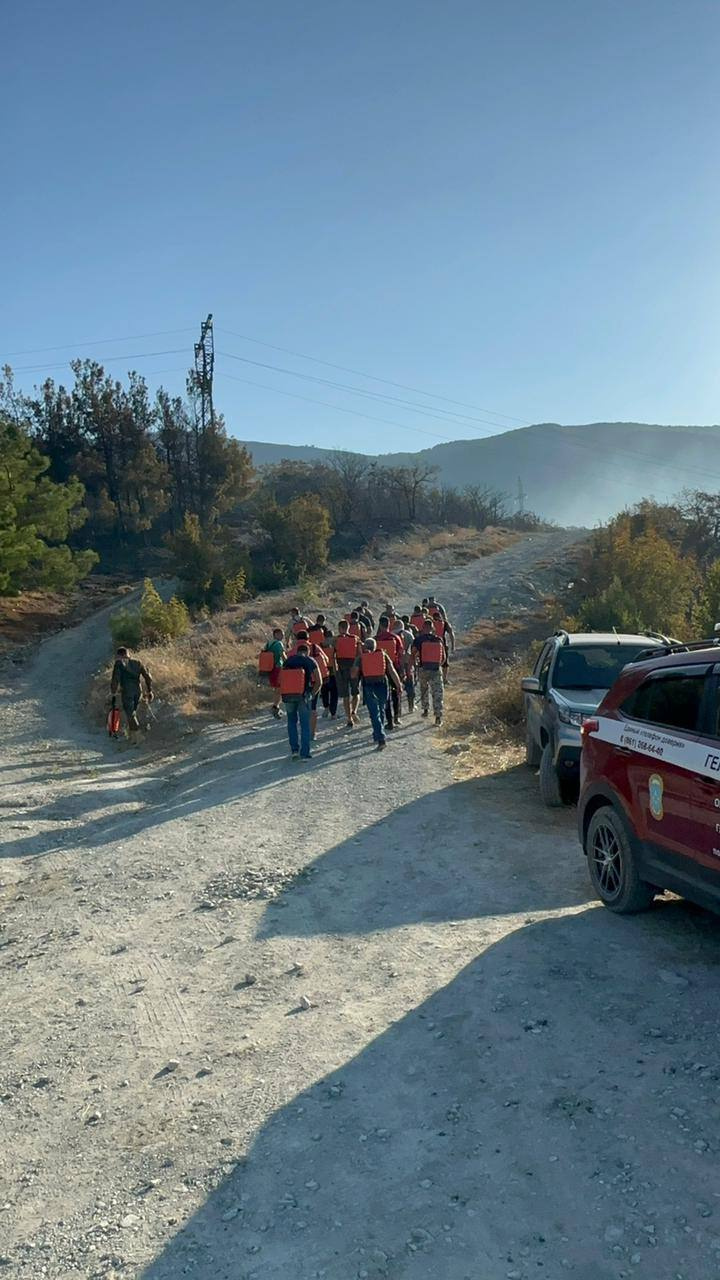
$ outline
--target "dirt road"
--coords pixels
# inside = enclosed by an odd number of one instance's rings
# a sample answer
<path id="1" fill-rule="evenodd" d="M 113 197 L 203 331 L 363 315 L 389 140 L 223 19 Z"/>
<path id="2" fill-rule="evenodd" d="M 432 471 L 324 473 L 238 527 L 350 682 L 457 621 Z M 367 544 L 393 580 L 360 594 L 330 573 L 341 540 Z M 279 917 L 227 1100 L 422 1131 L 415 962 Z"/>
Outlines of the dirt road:
<path id="1" fill-rule="evenodd" d="M 0 1275 L 26 1278 L 141 1277 L 145 1280 L 353 1280 L 358 1276 L 402 1280 L 623 1280 L 709 1280 L 720 1275 L 720 1201 L 714 1179 L 720 1140 L 715 976 L 720 957 L 717 920 L 673 900 L 638 918 L 617 919 L 591 903 L 571 812 L 544 812 L 525 768 L 459 783 L 428 729 L 412 718 L 380 757 L 369 752 L 369 733 L 323 727 L 315 761 L 302 771 L 289 763 L 283 727 L 265 721 L 209 731 L 173 759 L 123 752 L 82 728 L 74 699 L 107 644 L 101 618 L 45 642 L 31 671 L 3 694 L 1 923 L 2 1053 L 0 1060 Z M 500 554 L 434 584 L 466 623 L 561 544 L 547 537 Z"/>

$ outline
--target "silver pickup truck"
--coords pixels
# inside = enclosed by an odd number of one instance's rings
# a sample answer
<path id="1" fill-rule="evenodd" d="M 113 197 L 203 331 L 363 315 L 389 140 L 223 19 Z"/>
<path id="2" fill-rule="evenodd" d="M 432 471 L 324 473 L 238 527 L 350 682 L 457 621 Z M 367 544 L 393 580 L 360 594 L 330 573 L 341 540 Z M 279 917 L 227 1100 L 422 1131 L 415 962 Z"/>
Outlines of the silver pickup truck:
<path id="1" fill-rule="evenodd" d="M 545 642 L 531 675 L 522 680 L 527 722 L 526 757 L 529 766 L 538 769 L 541 796 L 547 807 L 557 807 L 577 799 L 581 743 L 580 729 L 584 718 L 593 714 L 623 668 L 651 649 L 668 643 L 667 638 L 656 633 L 632 634 L 558 631 Z"/>

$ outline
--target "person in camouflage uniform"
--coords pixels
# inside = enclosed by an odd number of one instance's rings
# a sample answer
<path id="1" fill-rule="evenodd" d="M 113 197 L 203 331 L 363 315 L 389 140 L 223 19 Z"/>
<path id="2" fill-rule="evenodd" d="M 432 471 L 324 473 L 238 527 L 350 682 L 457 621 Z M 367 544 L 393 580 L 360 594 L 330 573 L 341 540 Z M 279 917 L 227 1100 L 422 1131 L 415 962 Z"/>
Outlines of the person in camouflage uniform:
<path id="1" fill-rule="evenodd" d="M 420 697 L 423 717 L 428 717 L 431 695 L 436 725 L 442 724 L 444 707 L 444 692 L 442 668 L 447 658 L 447 652 L 443 640 L 435 634 L 432 618 L 426 618 L 423 630 L 418 634 L 413 642 L 413 649 L 416 664 L 419 668 Z"/>
<path id="2" fill-rule="evenodd" d="M 120 691 L 121 704 L 127 720 L 128 733 L 131 737 L 141 729 L 137 716 L 137 711 L 141 698 L 141 679 L 144 683 L 147 701 L 152 702 L 153 696 L 152 679 L 148 670 L 139 659 L 132 658 L 125 646 L 117 649 L 111 680 L 110 690 L 113 700 Z"/>

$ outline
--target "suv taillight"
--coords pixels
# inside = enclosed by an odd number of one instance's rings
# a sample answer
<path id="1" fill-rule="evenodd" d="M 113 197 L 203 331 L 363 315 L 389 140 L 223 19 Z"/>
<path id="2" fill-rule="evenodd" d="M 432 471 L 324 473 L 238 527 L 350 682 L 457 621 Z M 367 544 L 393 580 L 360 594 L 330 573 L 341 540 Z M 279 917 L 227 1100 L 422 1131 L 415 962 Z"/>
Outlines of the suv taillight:
<path id="1" fill-rule="evenodd" d="M 581 729 L 581 738 L 583 739 L 593 733 L 598 731 L 599 727 L 599 721 L 596 719 L 590 718 L 583 721 Z"/>

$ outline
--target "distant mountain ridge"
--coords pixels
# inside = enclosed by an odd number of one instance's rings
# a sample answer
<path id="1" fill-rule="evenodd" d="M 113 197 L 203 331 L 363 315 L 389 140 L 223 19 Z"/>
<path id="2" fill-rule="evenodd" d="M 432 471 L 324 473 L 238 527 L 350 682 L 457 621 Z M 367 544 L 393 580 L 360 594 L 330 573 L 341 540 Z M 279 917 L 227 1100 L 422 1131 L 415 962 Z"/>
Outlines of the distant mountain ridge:
<path id="1" fill-rule="evenodd" d="M 490 487 L 509 495 L 508 507 L 513 510 L 519 485 L 525 493 L 525 508 L 563 524 L 595 524 L 645 496 L 667 501 L 686 488 L 720 489 L 720 426 L 680 426 L 621 422 L 566 426 L 555 423 L 542 423 L 482 438 L 444 443 L 420 451 L 382 454 L 372 459 L 382 465 L 404 465 L 423 461 L 438 467 L 438 484 L 462 488 L 470 484 Z M 248 441 L 247 446 L 258 467 L 285 459 L 320 463 L 336 451 L 308 446 L 279 445 Z"/>

